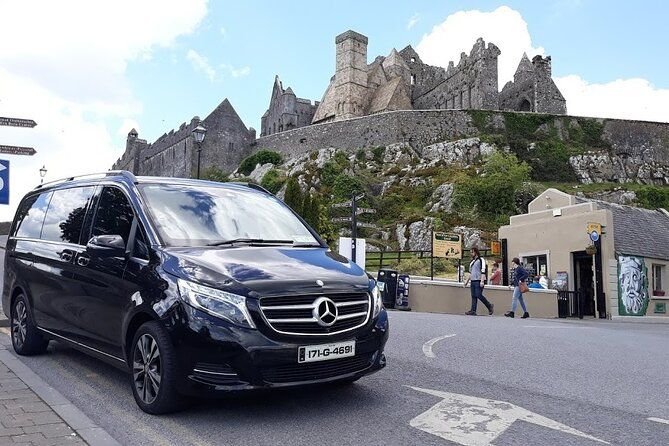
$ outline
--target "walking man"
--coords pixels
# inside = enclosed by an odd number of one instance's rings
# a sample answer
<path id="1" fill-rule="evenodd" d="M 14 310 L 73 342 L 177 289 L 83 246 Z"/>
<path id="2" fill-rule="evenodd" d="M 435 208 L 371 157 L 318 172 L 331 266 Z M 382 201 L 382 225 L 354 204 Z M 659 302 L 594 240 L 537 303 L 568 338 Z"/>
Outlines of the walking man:
<path id="1" fill-rule="evenodd" d="M 465 284 L 465 287 L 471 283 L 471 309 L 464 314 L 469 315 L 476 315 L 477 307 L 477 301 L 480 300 L 487 308 L 489 312 L 489 315 L 493 315 L 494 305 L 487 300 L 483 295 L 483 289 L 485 282 L 486 268 L 485 261 L 480 256 L 478 247 L 472 247 L 470 252 L 472 259 L 469 266 L 470 272 L 470 276 Z"/>

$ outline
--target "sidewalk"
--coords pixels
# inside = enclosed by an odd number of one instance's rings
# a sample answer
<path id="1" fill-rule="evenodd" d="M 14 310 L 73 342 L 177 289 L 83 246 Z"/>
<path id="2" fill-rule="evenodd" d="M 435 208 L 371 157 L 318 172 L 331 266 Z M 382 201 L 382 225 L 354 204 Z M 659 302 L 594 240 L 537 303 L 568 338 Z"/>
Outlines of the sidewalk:
<path id="1" fill-rule="evenodd" d="M 48 446 L 71 445 L 99 445 L 120 446 L 106 431 L 96 425 L 84 414 L 25 365 L 9 350 L 12 346 L 6 345 L 8 339 L 4 331 L 0 333 L 0 445 L 23 445 Z"/>

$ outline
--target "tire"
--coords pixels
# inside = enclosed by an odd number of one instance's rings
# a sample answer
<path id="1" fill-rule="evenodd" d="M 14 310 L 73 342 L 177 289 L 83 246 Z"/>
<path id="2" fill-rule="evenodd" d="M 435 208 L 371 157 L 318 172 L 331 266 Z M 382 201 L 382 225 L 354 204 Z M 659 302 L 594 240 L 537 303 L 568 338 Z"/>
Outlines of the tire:
<path id="1" fill-rule="evenodd" d="M 10 314 L 11 318 L 10 326 L 12 345 L 16 353 L 20 355 L 27 356 L 44 353 L 48 346 L 48 341 L 44 338 L 35 325 L 28 301 L 23 294 L 19 294 L 13 301 Z"/>
<path id="2" fill-rule="evenodd" d="M 150 321 L 141 325 L 133 337 L 132 348 L 130 353 L 131 369 L 131 384 L 134 398 L 139 407 L 146 413 L 157 415 L 173 412 L 180 408 L 180 396 L 176 390 L 177 372 L 178 364 L 175 351 L 168 333 L 158 322 Z"/>

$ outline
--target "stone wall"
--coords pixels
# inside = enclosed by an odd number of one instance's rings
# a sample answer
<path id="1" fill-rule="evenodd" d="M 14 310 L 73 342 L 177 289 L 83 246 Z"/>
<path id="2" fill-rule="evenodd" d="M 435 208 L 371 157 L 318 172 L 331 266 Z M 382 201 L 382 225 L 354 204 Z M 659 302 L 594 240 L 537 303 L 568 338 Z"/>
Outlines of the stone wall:
<path id="1" fill-rule="evenodd" d="M 445 141 L 480 136 L 481 132 L 472 118 L 474 112 L 463 110 L 415 110 L 411 111 L 393 111 L 347 120 L 317 124 L 277 134 L 259 138 L 256 142 L 256 148 L 275 150 L 291 157 L 330 147 L 350 150 L 391 145 L 395 143 L 409 143 L 419 154 L 428 146 Z M 638 182 L 650 184 L 669 184 L 669 123 L 660 123 L 611 119 L 579 118 L 602 126 L 602 145 L 609 145 L 599 151 L 573 157 L 571 163 L 579 179 L 584 182 Z M 505 113 L 513 112 L 475 111 L 479 116 L 482 112 L 494 128 L 492 133 L 504 133 Z M 565 122 L 576 122 L 576 118 L 565 116 L 555 116 L 555 127 L 562 128 Z"/>

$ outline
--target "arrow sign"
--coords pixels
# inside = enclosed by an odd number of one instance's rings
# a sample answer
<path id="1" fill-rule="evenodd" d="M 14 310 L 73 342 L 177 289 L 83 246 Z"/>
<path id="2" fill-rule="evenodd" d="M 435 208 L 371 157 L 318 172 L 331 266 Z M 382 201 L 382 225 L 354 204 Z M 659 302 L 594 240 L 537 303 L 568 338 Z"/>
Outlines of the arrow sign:
<path id="1" fill-rule="evenodd" d="M 351 221 L 351 217 L 337 217 L 332 219 L 333 222 L 349 222 Z"/>
<path id="2" fill-rule="evenodd" d="M 346 202 L 336 203 L 331 205 L 331 208 L 340 208 L 349 207 L 353 204 L 352 203 L 350 200 Z"/>
<path id="3" fill-rule="evenodd" d="M 408 386 L 414 390 L 438 397 L 443 400 L 410 421 L 411 426 L 460 445 L 469 446 L 489 446 L 517 420 L 523 421 L 554 430 L 605 444 L 609 443 L 563 424 L 510 403 L 446 392 Z"/>
<path id="4" fill-rule="evenodd" d="M 372 213 L 370 214 L 376 213 L 376 210 L 371 208 L 357 208 L 356 213 L 356 215 L 359 215 L 365 213 Z"/>
<path id="5" fill-rule="evenodd" d="M 14 146 L 4 145 L 0 145 L 0 153 L 14 155 L 26 155 L 31 156 L 35 154 L 36 150 L 31 147 Z"/>
<path id="6" fill-rule="evenodd" d="M 7 126 L 34 128 L 37 124 L 34 120 L 30 119 L 13 118 L 5 117 L 0 117 L 0 126 Z"/>
<path id="7" fill-rule="evenodd" d="M 366 228 L 377 229 L 379 228 L 375 225 L 370 223 L 362 222 L 356 222 L 357 226 L 359 227 Z"/>

